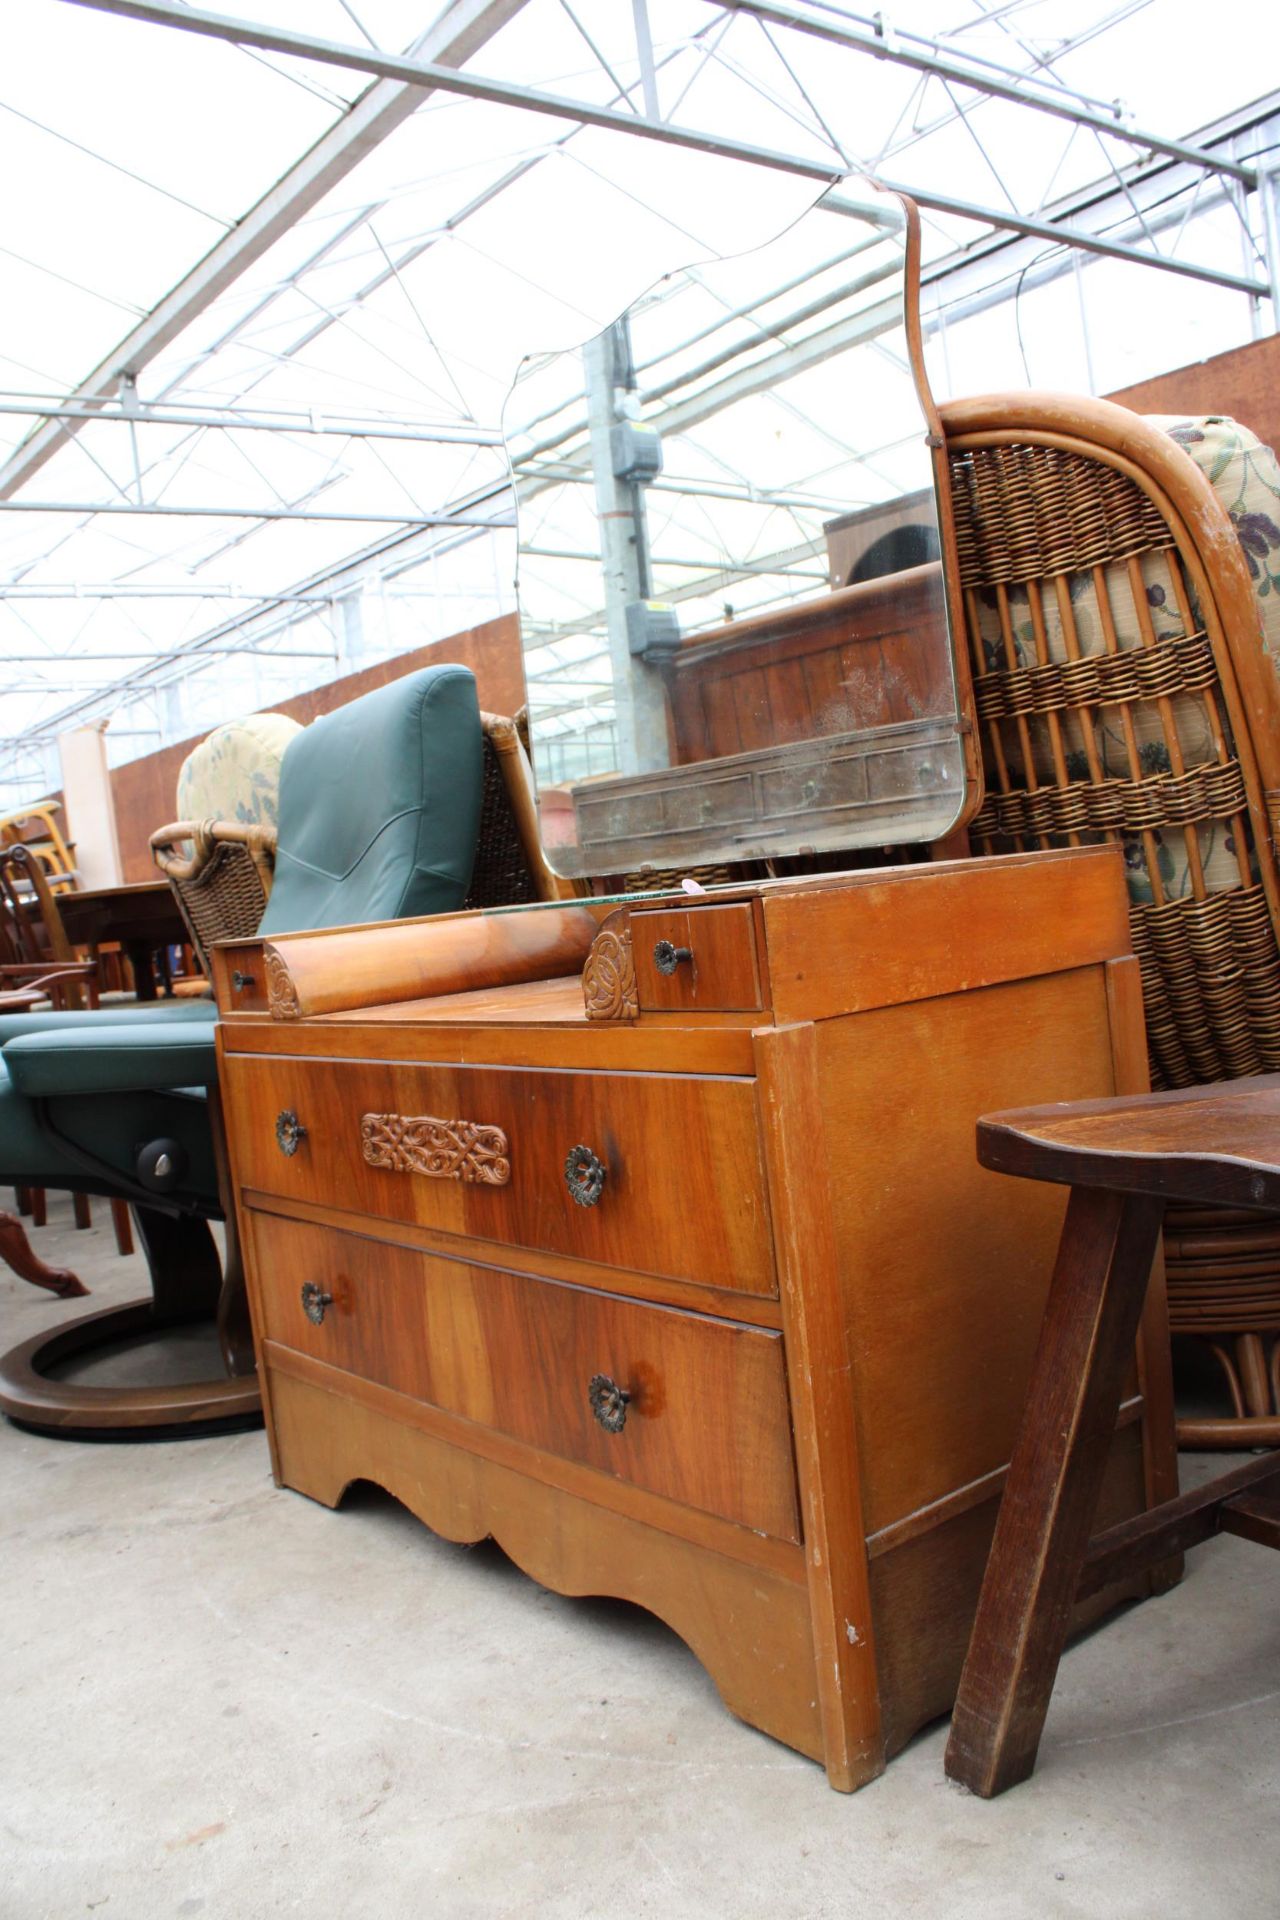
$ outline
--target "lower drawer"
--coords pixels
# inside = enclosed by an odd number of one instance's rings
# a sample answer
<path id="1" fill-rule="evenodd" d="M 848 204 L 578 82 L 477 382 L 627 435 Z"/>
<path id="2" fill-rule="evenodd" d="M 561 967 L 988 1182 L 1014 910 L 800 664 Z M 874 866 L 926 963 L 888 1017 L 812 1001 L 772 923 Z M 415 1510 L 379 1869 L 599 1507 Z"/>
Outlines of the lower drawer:
<path id="1" fill-rule="evenodd" d="M 262 1213 L 247 1216 L 264 1337 L 462 1417 L 689 1505 L 790 1542 L 800 1538 L 781 1334 L 500 1269 L 468 1264 Z M 612 1405 L 618 1431 L 603 1426 L 591 1405 L 591 1382 L 602 1378 L 630 1396 Z M 303 1289 L 320 1320 L 313 1321 L 304 1309 Z"/>

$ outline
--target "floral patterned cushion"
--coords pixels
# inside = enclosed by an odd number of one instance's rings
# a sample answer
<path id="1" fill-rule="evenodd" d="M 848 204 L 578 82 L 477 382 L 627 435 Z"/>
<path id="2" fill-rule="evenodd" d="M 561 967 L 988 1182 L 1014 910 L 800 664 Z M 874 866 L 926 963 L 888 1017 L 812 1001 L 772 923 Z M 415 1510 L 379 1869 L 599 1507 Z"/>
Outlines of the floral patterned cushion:
<path id="1" fill-rule="evenodd" d="M 1240 423 L 1223 416 L 1186 417 L 1147 416 L 1183 447 L 1207 478 L 1234 525 L 1251 574 L 1262 627 L 1263 644 L 1280 676 L 1280 465 L 1274 451 Z"/>
<path id="2" fill-rule="evenodd" d="M 287 747 L 303 729 L 291 717 L 268 711 L 219 725 L 187 758 L 180 769 L 177 786 L 178 818 L 198 822 L 214 819 L 250 824 L 277 825 L 277 800 L 281 762 Z"/>

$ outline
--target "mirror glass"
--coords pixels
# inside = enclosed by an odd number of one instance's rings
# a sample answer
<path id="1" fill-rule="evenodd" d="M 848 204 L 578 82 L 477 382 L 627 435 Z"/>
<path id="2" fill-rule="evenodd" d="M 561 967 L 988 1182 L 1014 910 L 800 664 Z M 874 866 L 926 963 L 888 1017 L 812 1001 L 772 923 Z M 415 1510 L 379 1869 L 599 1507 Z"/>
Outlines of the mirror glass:
<path id="1" fill-rule="evenodd" d="M 504 430 L 517 493 L 519 597 L 531 740 L 543 840 L 552 866 L 568 876 L 682 872 L 692 865 L 940 839 L 958 820 L 966 787 L 926 422 L 912 377 L 904 323 L 907 220 L 900 202 L 860 182 L 839 187 L 771 243 L 739 257 L 705 260 L 663 278 L 600 334 L 575 349 L 525 359 L 505 410 Z"/>

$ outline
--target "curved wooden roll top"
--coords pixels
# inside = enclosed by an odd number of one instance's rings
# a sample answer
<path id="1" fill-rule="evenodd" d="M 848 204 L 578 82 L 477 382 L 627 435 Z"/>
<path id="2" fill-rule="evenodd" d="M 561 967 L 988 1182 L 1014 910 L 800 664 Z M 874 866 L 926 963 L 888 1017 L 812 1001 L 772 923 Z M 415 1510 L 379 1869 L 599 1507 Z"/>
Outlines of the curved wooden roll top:
<path id="1" fill-rule="evenodd" d="M 284 936 L 261 944 L 268 1011 L 275 1020 L 289 1020 L 556 978 L 580 971 L 604 914 L 575 904 L 496 913 L 482 912 Z M 216 955 L 215 978 L 223 1012 L 233 1008 L 231 973 L 243 960 L 246 949 L 239 945 Z"/>

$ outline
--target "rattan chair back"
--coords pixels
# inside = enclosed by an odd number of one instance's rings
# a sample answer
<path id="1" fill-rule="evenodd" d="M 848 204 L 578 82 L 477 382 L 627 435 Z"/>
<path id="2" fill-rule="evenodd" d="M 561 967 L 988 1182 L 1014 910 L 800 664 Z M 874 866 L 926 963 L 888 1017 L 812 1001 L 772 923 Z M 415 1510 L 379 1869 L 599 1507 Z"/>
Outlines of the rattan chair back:
<path id="1" fill-rule="evenodd" d="M 1259 622 L 1234 529 L 1192 461 L 1156 428 L 1109 404 L 1027 394 L 960 403 L 944 410 L 966 631 L 983 752 L 987 797 L 969 832 L 975 853 L 1118 841 L 1125 850 L 1134 944 L 1141 963 L 1150 1054 L 1156 1084 L 1172 1087 L 1280 1069 L 1280 899 L 1272 841 L 1280 780 L 1280 691 L 1263 652 Z"/>
<path id="2" fill-rule="evenodd" d="M 202 970 L 209 974 L 209 949 L 217 940 L 251 938 L 256 932 L 271 892 L 276 836 L 275 827 L 220 821 L 173 823 L 150 836 L 153 859 L 171 884 Z"/>
<path id="3" fill-rule="evenodd" d="M 572 897 L 580 890 L 571 882 L 554 873 L 546 859 L 540 838 L 535 790 L 525 738 L 519 720 L 481 712 L 484 757 L 482 807 L 475 864 L 464 911 Z"/>

